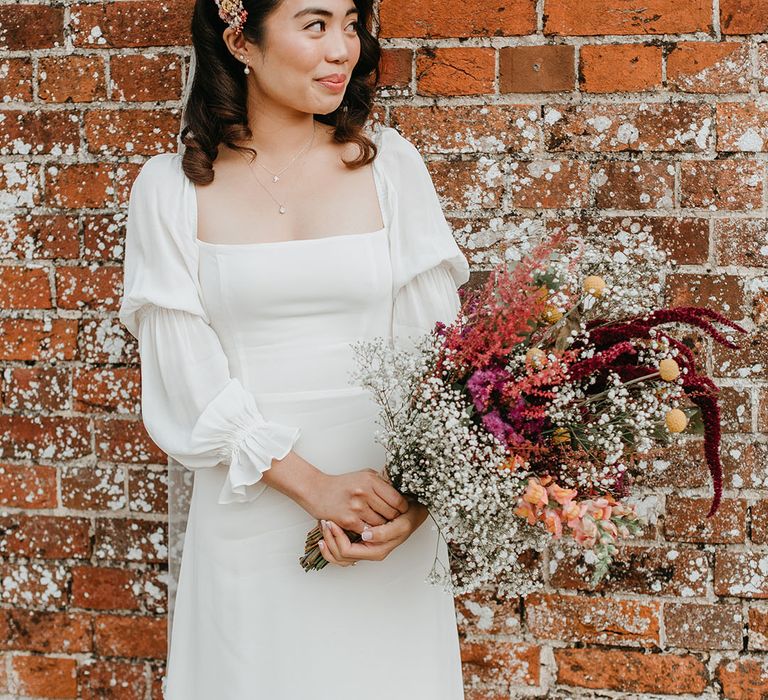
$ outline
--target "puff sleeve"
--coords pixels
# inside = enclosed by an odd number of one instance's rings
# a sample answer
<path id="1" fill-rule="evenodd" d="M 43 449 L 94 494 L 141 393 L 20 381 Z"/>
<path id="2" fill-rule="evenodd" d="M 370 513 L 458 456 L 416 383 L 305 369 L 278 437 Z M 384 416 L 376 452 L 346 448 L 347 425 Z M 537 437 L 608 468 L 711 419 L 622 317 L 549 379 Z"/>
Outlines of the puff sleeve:
<path id="1" fill-rule="evenodd" d="M 456 242 L 451 228 L 444 215 L 430 174 L 419 152 L 413 144 L 391 127 L 383 127 L 380 137 L 382 165 L 386 175 L 390 221 L 390 254 L 392 263 L 393 281 L 392 336 L 395 347 L 410 348 L 418 335 L 430 332 L 438 320 L 448 324 L 454 321 L 460 309 L 460 302 L 457 289 L 469 279 L 469 264 Z"/>
<path id="2" fill-rule="evenodd" d="M 141 407 L 143 422 L 150 437 L 170 457 L 192 470 L 225 465 L 228 471 L 217 501 L 222 504 L 255 500 L 265 489 L 261 477 L 273 460 L 285 458 L 300 435 L 300 428 L 268 421 L 260 412 L 253 396 L 229 371 L 227 358 L 204 308 L 197 272 L 197 251 L 194 207 L 185 206 L 187 190 L 193 184 L 185 179 L 178 154 L 159 154 L 149 159 L 142 167 L 130 190 L 125 249 L 123 294 L 118 317 L 138 342 L 141 365 Z"/>

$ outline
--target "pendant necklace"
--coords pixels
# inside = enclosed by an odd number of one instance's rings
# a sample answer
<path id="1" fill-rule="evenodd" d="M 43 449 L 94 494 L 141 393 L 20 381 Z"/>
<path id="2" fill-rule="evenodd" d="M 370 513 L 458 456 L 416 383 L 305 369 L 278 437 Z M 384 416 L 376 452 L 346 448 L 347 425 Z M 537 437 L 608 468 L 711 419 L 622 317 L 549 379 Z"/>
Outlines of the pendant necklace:
<path id="1" fill-rule="evenodd" d="M 272 177 L 272 181 L 276 183 L 280 180 L 280 175 L 288 169 L 299 156 L 310 148 L 314 140 L 316 128 L 316 123 L 313 118 L 313 133 L 309 143 L 298 152 L 284 168 L 277 173 L 273 173 L 263 165 L 257 161 L 257 165 L 268 171 Z M 275 202 L 278 206 L 278 210 L 280 214 L 284 214 L 287 211 L 285 205 L 277 200 L 268 189 L 258 178 L 249 163 L 247 163 L 250 172 L 258 183 Z"/>

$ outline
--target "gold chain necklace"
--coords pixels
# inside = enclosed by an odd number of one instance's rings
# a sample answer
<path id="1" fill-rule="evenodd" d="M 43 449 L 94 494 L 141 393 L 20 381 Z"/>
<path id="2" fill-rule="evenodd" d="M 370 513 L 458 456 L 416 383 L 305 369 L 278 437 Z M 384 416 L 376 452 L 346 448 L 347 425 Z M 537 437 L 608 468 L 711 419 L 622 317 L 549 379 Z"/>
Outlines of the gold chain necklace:
<path id="1" fill-rule="evenodd" d="M 298 152 L 285 167 L 276 174 L 271 172 L 267 168 L 257 161 L 257 164 L 271 174 L 273 182 L 278 182 L 282 173 L 290 167 L 299 156 L 310 148 L 314 141 L 316 129 L 316 123 L 313 118 L 313 133 L 309 143 Z M 275 202 L 278 206 L 278 210 L 280 214 L 284 214 L 287 211 L 285 205 L 276 199 L 263 183 L 259 180 L 249 163 L 247 163 L 249 171 L 258 183 Z"/>

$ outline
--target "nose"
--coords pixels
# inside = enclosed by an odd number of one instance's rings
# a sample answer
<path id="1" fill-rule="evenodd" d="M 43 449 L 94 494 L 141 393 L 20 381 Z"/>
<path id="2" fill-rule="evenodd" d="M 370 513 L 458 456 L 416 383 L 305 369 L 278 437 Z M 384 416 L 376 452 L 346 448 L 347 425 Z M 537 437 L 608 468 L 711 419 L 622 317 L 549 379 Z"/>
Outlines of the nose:
<path id="1" fill-rule="evenodd" d="M 327 43 L 326 52 L 328 61 L 332 63 L 344 63 L 348 59 L 350 51 L 350 38 L 345 33 L 343 28 L 339 28 L 338 30 L 327 33 Z"/>

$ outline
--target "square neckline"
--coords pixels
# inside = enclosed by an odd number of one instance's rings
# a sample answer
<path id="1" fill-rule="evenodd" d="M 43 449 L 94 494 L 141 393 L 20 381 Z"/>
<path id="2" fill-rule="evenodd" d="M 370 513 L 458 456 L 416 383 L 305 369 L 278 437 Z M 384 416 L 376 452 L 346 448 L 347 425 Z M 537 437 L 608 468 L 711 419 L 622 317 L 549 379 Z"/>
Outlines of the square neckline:
<path id="1" fill-rule="evenodd" d="M 376 140 L 379 151 L 371 164 L 372 174 L 376 191 L 376 197 L 379 207 L 380 215 L 384 225 L 377 230 L 359 233 L 337 234 L 326 236 L 308 238 L 238 243 L 218 243 L 206 241 L 198 238 L 198 202 L 195 182 L 188 180 L 188 184 L 191 190 L 194 240 L 198 246 L 219 249 L 241 249 L 245 248 L 275 246 L 289 244 L 296 244 L 323 241 L 337 239 L 347 239 L 358 237 L 365 239 L 373 238 L 378 234 L 387 232 L 388 224 L 385 214 L 385 210 L 382 184 L 380 181 L 377 166 L 377 162 L 381 147 L 381 139 Z"/>

